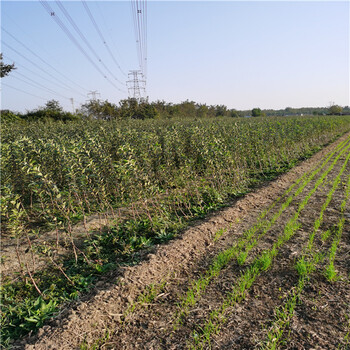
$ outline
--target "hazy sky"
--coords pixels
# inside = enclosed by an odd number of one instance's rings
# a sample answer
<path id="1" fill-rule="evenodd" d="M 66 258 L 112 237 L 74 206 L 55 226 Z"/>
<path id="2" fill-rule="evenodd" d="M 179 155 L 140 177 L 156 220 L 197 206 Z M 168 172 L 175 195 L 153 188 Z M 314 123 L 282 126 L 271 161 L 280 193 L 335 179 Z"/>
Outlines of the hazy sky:
<path id="1" fill-rule="evenodd" d="M 148 1 L 147 7 L 148 35 L 148 64 L 147 93 L 151 102 L 158 99 L 176 103 L 189 99 L 200 103 L 223 104 L 236 109 L 299 107 L 306 106 L 328 106 L 331 101 L 342 106 L 349 105 L 349 1 L 313 1 L 257 1 Z M 74 98 L 75 108 L 86 101 L 88 91 L 97 90 L 100 94 L 99 98 L 116 103 L 128 96 L 125 84 L 127 76 L 123 74 L 109 55 L 87 14 L 81 1 L 62 1 L 63 5 L 95 51 L 114 76 L 106 73 L 117 89 L 105 79 L 72 43 L 39 1 L 1 1 L 1 49 L 6 63 L 16 62 L 17 70 L 1 80 L 1 108 L 22 111 L 44 105 L 48 99 L 58 99 L 67 111 L 72 109 L 70 98 Z M 87 1 L 88 5 L 106 41 L 125 74 L 130 70 L 139 69 L 130 1 Z M 70 32 L 98 66 L 104 69 L 77 34 L 55 2 L 49 1 L 57 17 L 69 28 Z M 20 42 L 33 51 L 28 51 Z"/>

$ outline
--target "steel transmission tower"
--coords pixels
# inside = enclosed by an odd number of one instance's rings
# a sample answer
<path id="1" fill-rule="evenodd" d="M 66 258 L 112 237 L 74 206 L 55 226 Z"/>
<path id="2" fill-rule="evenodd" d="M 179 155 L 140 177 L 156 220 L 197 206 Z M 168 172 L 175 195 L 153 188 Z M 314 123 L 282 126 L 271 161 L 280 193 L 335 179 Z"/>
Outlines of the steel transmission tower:
<path id="1" fill-rule="evenodd" d="M 128 87 L 129 97 L 133 98 L 139 101 L 145 99 L 146 89 L 145 90 L 145 85 L 146 81 L 143 78 L 142 72 L 139 70 L 131 70 L 128 75 L 129 79 L 127 82 Z"/>
<path id="2" fill-rule="evenodd" d="M 73 115 L 75 113 L 74 102 L 74 98 L 70 98 L 70 102 L 71 100 Z"/>
<path id="3" fill-rule="evenodd" d="M 91 96 L 92 98 L 90 99 L 95 100 L 96 100 L 97 95 L 101 96 L 100 95 L 100 92 L 99 94 L 97 90 L 93 91 L 90 91 L 87 95 L 87 96 Z"/>

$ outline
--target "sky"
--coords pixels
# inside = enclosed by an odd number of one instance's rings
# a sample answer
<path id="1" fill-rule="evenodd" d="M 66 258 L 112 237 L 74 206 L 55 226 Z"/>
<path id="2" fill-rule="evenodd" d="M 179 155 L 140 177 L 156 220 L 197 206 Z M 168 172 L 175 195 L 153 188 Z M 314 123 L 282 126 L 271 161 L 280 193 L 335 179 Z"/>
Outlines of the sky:
<path id="1" fill-rule="evenodd" d="M 278 109 L 289 107 L 325 107 L 332 103 L 344 106 L 350 105 L 349 97 L 350 75 L 349 55 L 350 35 L 349 27 L 350 5 L 347 1 L 147 1 L 147 67 L 146 92 L 150 101 L 162 100 L 173 103 L 189 100 L 210 105 L 222 104 L 238 110 L 248 110 L 253 108 Z M 47 1 L 58 19 L 62 21 L 87 55 L 89 59 L 75 46 L 39 1 L 1 1 L 1 50 L 5 63 L 15 63 L 17 69 L 1 80 L 1 109 L 23 112 L 37 108 L 52 99 L 58 100 L 65 110 L 70 111 L 90 99 L 92 91 L 98 91 L 97 98 L 118 104 L 120 100 L 129 97 L 126 83 L 129 71 L 139 69 L 139 64 L 131 1 L 86 1 L 88 6 L 107 45 L 102 42 L 81 1 L 60 1 L 88 42 L 95 55 L 81 39 L 55 1 Z M 114 60 L 107 51 L 107 46 L 113 55 Z"/>

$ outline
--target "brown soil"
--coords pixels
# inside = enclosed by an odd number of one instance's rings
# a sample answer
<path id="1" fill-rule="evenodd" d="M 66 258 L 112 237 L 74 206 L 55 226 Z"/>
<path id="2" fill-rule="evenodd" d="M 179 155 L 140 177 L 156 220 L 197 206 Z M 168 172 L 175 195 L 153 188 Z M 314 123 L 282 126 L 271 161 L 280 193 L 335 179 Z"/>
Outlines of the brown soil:
<path id="1" fill-rule="evenodd" d="M 220 306 L 240 274 L 262 250 L 270 248 L 278 235 L 282 234 L 285 223 L 295 212 L 300 202 L 314 185 L 318 175 L 291 204 L 251 252 L 244 265 L 240 267 L 234 259 L 207 288 L 198 303 L 191 309 L 181 325 L 173 330 L 179 302 L 189 288 L 190 283 L 206 270 L 217 253 L 231 246 L 243 233 L 256 222 L 260 213 L 267 208 L 292 184 L 303 174 L 317 164 L 324 156 L 340 142 L 348 138 L 348 134 L 273 182 L 266 184 L 257 190 L 236 201 L 233 205 L 212 215 L 190 228 L 179 238 L 166 245 L 155 247 L 142 263 L 136 266 L 124 268 L 116 273 L 114 278 L 97 284 L 94 292 L 68 308 L 35 335 L 15 344 L 14 348 L 37 349 L 75 349 L 84 344 L 89 348 L 94 344 L 103 349 L 186 349 L 191 344 L 193 330 L 199 331 L 211 312 Z M 214 349 L 254 349 L 264 344 L 267 332 L 273 321 L 275 308 L 283 304 L 288 293 L 296 284 L 298 279 L 294 264 L 306 243 L 310 232 L 336 176 L 345 160 L 343 156 L 311 199 L 298 218 L 301 226 L 291 239 L 282 246 L 271 268 L 258 277 L 249 291 L 245 300 L 226 310 L 226 321 L 221 325 L 220 332 L 212 338 L 210 347 Z M 340 245 L 337 252 L 336 265 L 341 279 L 333 283 L 328 283 L 323 274 L 323 264 L 314 274 L 304 290 L 293 317 L 287 330 L 280 348 L 293 349 L 346 349 L 346 335 L 349 330 L 350 292 L 349 282 L 350 222 L 350 206 L 345 209 L 346 220 Z M 350 173 L 350 162 L 329 206 L 324 213 L 324 220 L 315 240 L 315 249 L 326 252 L 329 248 L 332 237 L 327 244 L 321 244 L 320 234 L 336 224 L 340 216 L 340 204 L 344 197 L 344 185 Z M 132 309 L 139 295 L 152 285 L 157 287 L 156 297 L 149 302 L 139 303 Z M 214 238 L 219 229 L 227 229 L 219 239 Z M 269 219 L 279 209 L 278 205 L 268 215 Z"/>

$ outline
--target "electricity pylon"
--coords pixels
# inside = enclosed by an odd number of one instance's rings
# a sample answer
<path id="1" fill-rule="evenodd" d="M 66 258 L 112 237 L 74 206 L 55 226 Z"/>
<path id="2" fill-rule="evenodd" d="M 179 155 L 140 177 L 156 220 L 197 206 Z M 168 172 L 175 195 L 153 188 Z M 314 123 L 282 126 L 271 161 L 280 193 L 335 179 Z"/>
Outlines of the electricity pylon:
<path id="1" fill-rule="evenodd" d="M 130 70 L 128 74 L 129 79 L 127 82 L 128 87 L 129 97 L 136 99 L 138 101 L 140 101 L 144 99 L 145 91 L 145 86 L 146 82 L 147 81 L 143 80 L 143 76 L 140 70 Z"/>

